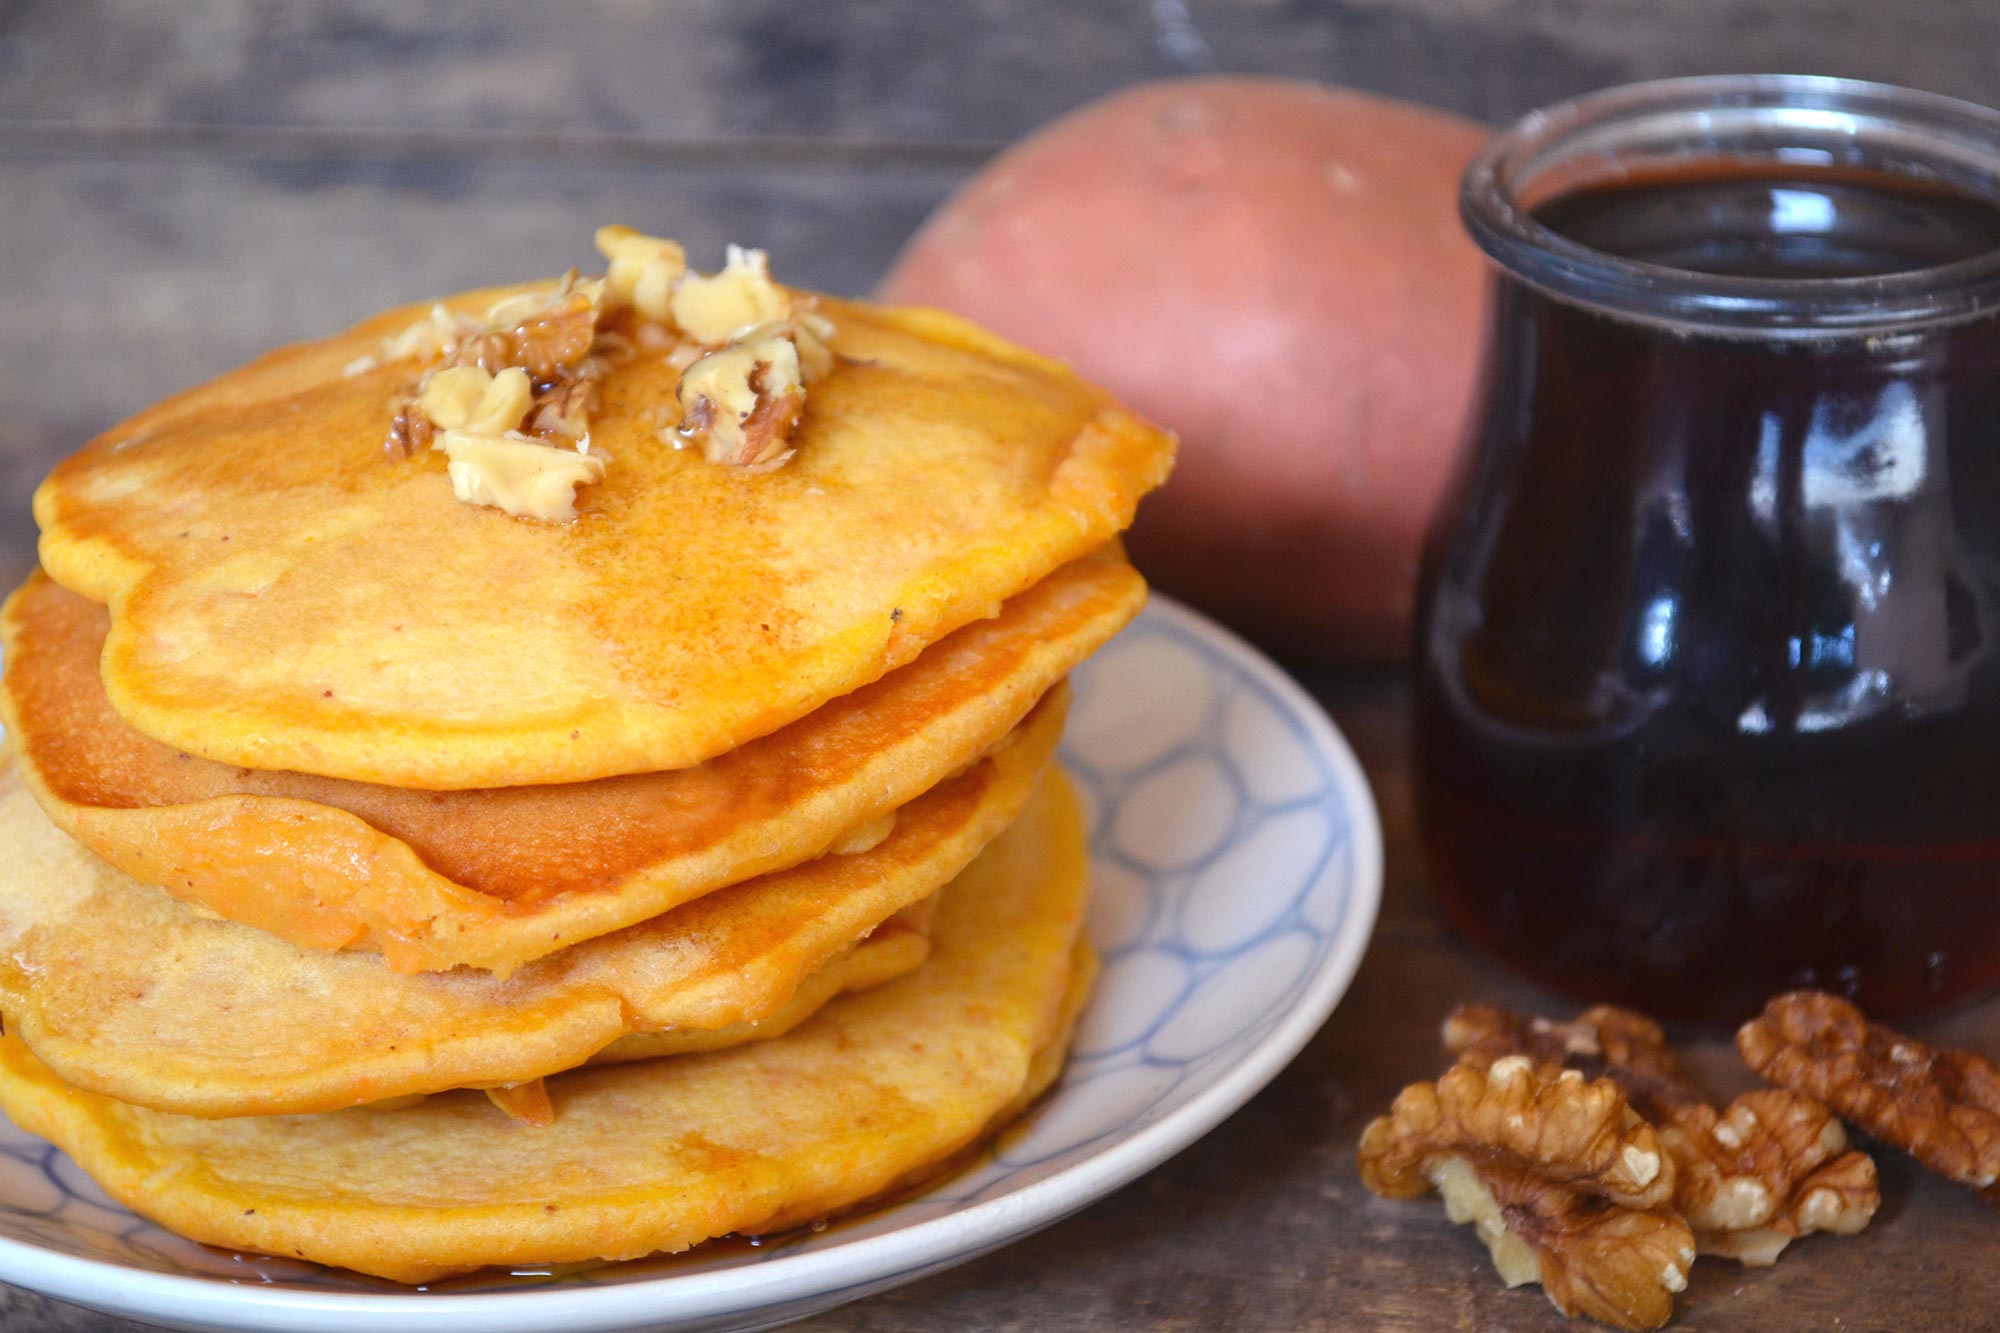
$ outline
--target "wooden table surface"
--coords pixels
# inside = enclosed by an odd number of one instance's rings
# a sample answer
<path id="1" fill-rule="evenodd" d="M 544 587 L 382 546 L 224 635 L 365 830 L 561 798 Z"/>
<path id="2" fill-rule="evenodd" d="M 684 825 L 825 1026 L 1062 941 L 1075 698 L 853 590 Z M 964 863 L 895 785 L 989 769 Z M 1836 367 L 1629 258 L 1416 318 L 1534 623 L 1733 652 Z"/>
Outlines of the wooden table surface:
<path id="1" fill-rule="evenodd" d="M 277 342 L 321 332 L 394 301 L 582 263 L 591 225 L 615 217 L 686 238 L 703 255 L 732 240 L 769 245 L 789 278 L 838 291 L 865 291 L 923 215 L 1003 143 L 1081 102 L 1132 80 L 1200 70 L 1311 76 L 1429 102 L 1493 122 L 1597 85 L 1679 73 L 1778 68 L 1877 77 L 2000 104 L 2000 4 L 1985 0 L 1221 0 L 785 3 L 755 0 L 647 5 L 625 0 L 312 0 L 280 6 L 260 0 L 0 0 L 0 565 L 32 558 L 27 494 L 53 461 L 123 415 Z M 1477 1241 L 1430 1203 L 1386 1204 L 1361 1190 L 1352 1163 L 1357 1132 L 1407 1081 L 1439 1072 L 1436 1025 L 1452 1004 L 1475 997 L 1560 1008 L 1476 955 L 1443 926 L 1428 890 L 1410 817 L 1407 685 L 1397 672 L 1312 673 L 1307 679 L 1363 756 L 1384 813 L 1389 881 L 1377 936 L 1353 988 L 1327 1026 L 1271 1087 L 1197 1146 L 1085 1213 L 994 1255 L 813 1321 L 812 1329 L 1034 1328 L 1539 1329 L 1562 1325 L 1536 1290 L 1502 1291 Z M 1764 1273 L 1709 1259 L 1697 1265 L 1676 1328 L 1967 1330 L 2000 1326 L 2000 1219 L 1969 1196 L 1884 1155 L 1882 1215 L 1862 1238 L 1809 1240 Z M 110 1330 L 137 1327 L 0 1287 L 0 1330 Z M 1928 1033 L 2000 1050 L 2000 1004 L 1969 1010 Z M 1707 1044 L 1694 1061 L 1724 1092 L 1744 1081 L 1725 1045 Z"/>

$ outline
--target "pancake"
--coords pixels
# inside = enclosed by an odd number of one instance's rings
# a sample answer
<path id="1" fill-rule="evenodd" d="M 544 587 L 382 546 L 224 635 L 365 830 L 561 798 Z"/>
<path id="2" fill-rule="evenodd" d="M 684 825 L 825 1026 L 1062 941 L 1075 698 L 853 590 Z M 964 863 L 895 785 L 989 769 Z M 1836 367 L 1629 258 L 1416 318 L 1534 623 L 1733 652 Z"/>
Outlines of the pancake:
<path id="1" fill-rule="evenodd" d="M 96 674 L 108 620 L 105 610 L 37 574 L 9 600 L 0 621 L 6 664 L 0 703 L 23 777 L 55 824 L 130 876 L 305 947 L 378 949 L 398 971 L 473 966 L 505 972 L 535 957 L 659 914 L 715 888 L 807 860 L 919 795 L 993 745 L 1054 683 L 1137 613 L 1145 585 L 1112 546 L 1076 560 L 1006 603 L 998 617 L 961 628 L 900 669 L 768 736 L 693 768 L 569 785 L 426 793 L 284 772 L 252 771 L 193 757 L 144 736 L 112 711 Z"/>
<path id="2" fill-rule="evenodd" d="M 1174 442 L 1065 369 L 942 313 L 826 300 L 838 365 L 811 389 L 789 462 L 766 471 L 718 464 L 660 441 L 658 410 L 672 400 L 679 373 L 664 355 L 639 355 L 611 372 L 588 424 L 593 450 L 613 460 L 603 481 L 580 492 L 575 523 L 540 523 L 454 500 L 442 453 L 386 460 L 382 442 L 398 401 L 422 366 L 409 358 L 346 374 L 426 310 L 412 305 L 325 340 L 282 349 L 127 420 L 57 466 L 35 495 L 43 567 L 59 583 L 111 611 L 101 670 L 112 707 L 141 731 L 180 750 L 228 764 L 427 789 L 553 784 L 681 768 L 730 751 L 876 679 L 1115 535 L 1170 468 Z M 506 294 L 492 290 L 453 299 L 469 313 Z"/>
<path id="3" fill-rule="evenodd" d="M 398 975 L 367 954 L 305 950 L 247 926 L 214 917 L 122 875 L 55 830 L 15 779 L 0 780 L 0 1007 L 7 1027 L 68 1082 L 138 1104 L 199 1116 L 238 1116 L 321 1111 L 416 1093 L 523 1082 L 578 1065 L 613 1041 L 633 1032 L 720 1028 L 780 1011 L 807 976 L 891 915 L 931 894 L 964 867 L 1020 811 L 1060 734 L 1066 700 L 1061 687 L 1031 713 L 1014 742 L 901 809 L 890 836 L 866 853 L 828 856 L 704 896 L 658 918 L 547 956 L 503 979 L 478 970 Z"/>
<path id="4" fill-rule="evenodd" d="M 926 959 L 940 891 L 890 917 L 865 938 L 803 978 L 785 1005 L 761 1019 L 747 1019 L 718 1029 L 685 1028 L 625 1035 L 591 1056 L 587 1063 L 609 1063 L 701 1053 L 780 1036 L 798 1026 L 837 996 L 869 989 L 912 971 Z"/>
<path id="5" fill-rule="evenodd" d="M 930 927 L 938 897 L 936 893 L 887 919 L 867 936 L 803 978 L 785 1005 L 764 1018 L 743 1020 L 715 1030 L 681 1029 L 624 1036 L 590 1057 L 589 1063 L 606 1063 L 701 1053 L 780 1036 L 802 1023 L 837 995 L 865 990 L 913 970 L 928 956 Z M 542 1078 L 527 1082 L 486 1088 L 490 1100 L 515 1119 L 538 1127 L 553 1123 L 554 1115 Z M 390 1101 L 415 1101 L 420 1093 Z"/>
<path id="6" fill-rule="evenodd" d="M 1086 938 L 1080 934 L 1072 951 L 1072 968 L 1054 1038 L 1037 1049 L 1030 1062 L 1028 1079 L 1018 1095 L 990 1119 L 987 1128 L 957 1154 L 917 1167 L 869 1202 L 889 1202 L 972 1165 L 1000 1131 L 1022 1117 L 1055 1082 L 1065 1067 L 1075 1030 L 1101 972 L 1101 960 Z M 775 1232 L 819 1220 L 809 1215 L 781 1215 L 765 1225 Z"/>
<path id="7" fill-rule="evenodd" d="M 180 1233 L 211 1244 L 315 1260 L 410 1283 L 493 1265 L 573 1263 L 677 1251 L 716 1235 L 763 1231 L 824 1217 L 951 1163 L 1025 1104 L 1033 1076 L 1051 1077 L 1074 1003 L 1067 1000 L 1087 881 L 1082 826 L 1073 798 L 1053 776 L 1016 825 L 962 874 L 942 900 L 930 959 L 911 975 L 833 1003 L 789 1035 L 711 1054 L 592 1067 L 548 1081 L 558 1118 L 546 1130 L 518 1127 L 477 1093 L 454 1093 L 393 1110 L 358 1109 L 311 1117 L 202 1120 L 141 1109 L 64 1085 L 12 1034 L 0 1040 L 0 1103 L 19 1126 L 52 1140 L 120 1201 Z"/>

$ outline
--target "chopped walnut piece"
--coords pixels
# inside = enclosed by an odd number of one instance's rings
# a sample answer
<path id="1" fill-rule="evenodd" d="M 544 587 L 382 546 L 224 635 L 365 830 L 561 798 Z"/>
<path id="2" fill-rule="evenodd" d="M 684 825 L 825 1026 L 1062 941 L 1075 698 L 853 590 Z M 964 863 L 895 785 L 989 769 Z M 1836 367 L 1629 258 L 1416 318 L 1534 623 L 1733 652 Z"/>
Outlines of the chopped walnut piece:
<path id="1" fill-rule="evenodd" d="M 416 404 L 433 424 L 449 429 L 462 427 L 472 415 L 493 381 L 491 374 L 476 366 L 453 366 L 441 369 L 429 377 L 417 395 Z"/>
<path id="2" fill-rule="evenodd" d="M 442 366 L 476 366 L 494 374 L 511 367 L 523 368 L 537 383 L 572 374 L 591 353 L 602 303 L 602 282 L 581 282 L 573 269 L 550 289 L 529 291 L 501 299 L 487 310 L 484 320 L 442 350 Z"/>
<path id="3" fill-rule="evenodd" d="M 567 522 L 575 517 L 574 497 L 577 486 L 602 481 L 605 470 L 604 459 L 571 448 L 549 445 L 517 433 L 495 436 L 475 435 L 461 431 L 445 431 L 438 439 L 449 460 L 448 471 L 455 496 L 463 502 L 496 508 L 512 516 L 533 518 L 549 522 Z"/>
<path id="4" fill-rule="evenodd" d="M 595 405 L 596 387 L 591 381 L 581 380 L 556 386 L 538 398 L 527 424 L 528 433 L 545 437 L 558 437 L 577 444 L 586 442 L 589 436 L 588 423 L 590 410 Z"/>
<path id="5" fill-rule="evenodd" d="M 594 291 L 583 283 L 574 267 L 547 288 L 533 287 L 500 298 L 486 308 L 479 327 L 488 332 L 507 331 L 574 307 L 578 297 L 588 301 Z"/>
<path id="6" fill-rule="evenodd" d="M 539 380 L 560 372 L 588 354 L 604 296 L 602 281 L 582 281 L 573 269 L 551 286 L 519 293 L 497 300 L 481 317 L 454 311 L 438 303 L 426 317 L 384 340 L 379 360 L 396 360 L 414 357 L 438 362 L 442 366 L 477 366 L 492 373 L 518 364 Z M 362 358 L 356 364 L 377 362 L 377 358 Z"/>
<path id="7" fill-rule="evenodd" d="M 534 401 L 534 390 L 526 370 L 518 366 L 508 368 L 494 375 L 471 412 L 460 427 L 474 434 L 491 435 L 503 434 L 518 429 Z"/>
<path id="8" fill-rule="evenodd" d="M 836 362 L 829 343 L 835 331 L 831 322 L 818 314 L 808 311 L 801 314 L 794 320 L 793 337 L 800 361 L 802 380 L 809 385 L 815 383 L 831 372 Z"/>
<path id="9" fill-rule="evenodd" d="M 710 462 L 743 466 L 776 463 L 786 455 L 790 437 L 802 414 L 804 399 L 798 352 L 792 341 L 779 332 L 729 346 L 695 361 L 683 374 L 677 393 L 682 410 L 681 433 L 701 445 Z"/>
<path id="10" fill-rule="evenodd" d="M 505 335 L 512 343 L 506 364 L 522 368 L 538 381 L 546 381 L 565 374 L 572 374 L 589 355 L 596 338 L 598 313 L 595 302 L 586 296 L 577 295 L 552 308 L 521 322 Z"/>
<path id="11" fill-rule="evenodd" d="M 471 316 L 449 310 L 441 302 L 433 305 L 426 316 L 384 340 L 380 354 L 380 361 L 392 361 L 410 358 L 430 359 L 442 355 L 471 333 L 478 330 L 478 321 Z"/>
<path id="12" fill-rule="evenodd" d="M 1693 1233 L 1668 1207 L 1675 1193 L 1675 1170 L 1655 1131 L 1635 1114 L 1616 1085 L 1516 1055 L 1500 1058 L 1487 1068 L 1462 1063 L 1434 1083 L 1414 1083 L 1363 1133 L 1359 1153 L 1363 1183 L 1386 1198 L 1409 1199 L 1438 1188 L 1455 1220 L 1474 1221 L 1509 1286 L 1538 1280 L 1557 1309 L 1628 1329 L 1660 1328 L 1672 1314 L 1673 1295 L 1683 1289 L 1696 1252 Z"/>
<path id="13" fill-rule="evenodd" d="M 417 397 L 417 405 L 437 428 L 447 431 L 461 430 L 473 435 L 499 435 L 518 428 L 533 402 L 533 388 L 526 371 L 516 366 L 492 375 L 476 366 L 446 367 L 431 377 Z"/>
<path id="14" fill-rule="evenodd" d="M 595 246 L 610 264 L 606 277 L 607 294 L 617 302 L 632 305 L 645 319 L 661 323 L 671 319 L 671 298 L 674 287 L 687 272 L 685 251 L 677 242 L 642 234 L 629 227 L 609 225 L 598 228 L 594 238 Z"/>
<path id="15" fill-rule="evenodd" d="M 482 320 L 450 313 L 438 305 L 427 318 L 385 343 L 385 356 L 400 347 L 429 348 L 436 359 L 395 411 L 384 447 L 391 457 L 408 457 L 428 447 L 441 447 L 435 429 L 494 435 L 517 429 L 525 419 L 543 420 L 542 408 L 557 398 L 562 404 L 547 420 L 563 429 L 547 431 L 574 443 L 588 437 L 584 418 L 595 390 L 573 391 L 602 375 L 597 324 L 603 296 L 601 281 L 580 281 L 573 270 L 550 288 L 517 293 L 493 303 Z M 482 403 L 478 396 L 491 390 L 495 396 Z"/>
<path id="16" fill-rule="evenodd" d="M 409 458 L 434 445 L 435 428 L 429 418 L 418 406 L 414 397 L 400 403 L 392 417 L 383 448 L 389 457 L 398 459 Z"/>
<path id="17" fill-rule="evenodd" d="M 1822 1100 L 1841 1116 L 1881 1140 L 1906 1151 L 1931 1170 L 1981 1191 L 1988 1202 L 2000 1203 L 2000 1066 L 1971 1051 L 1931 1048 L 1866 1019 L 1857 1006 L 1820 991 L 1796 991 L 1771 1000 L 1761 1015 L 1738 1030 L 1738 1052 L 1753 1071 L 1782 1087 Z"/>
<path id="18" fill-rule="evenodd" d="M 673 323 L 693 341 L 712 346 L 739 340 L 745 331 L 767 323 L 789 320 L 793 313 L 791 297 L 771 279 L 766 252 L 732 245 L 727 248 L 725 269 L 713 275 L 687 274 L 675 285 L 670 302 Z"/>
<path id="19" fill-rule="evenodd" d="M 1676 1209 L 1695 1230 L 1700 1250 L 1759 1266 L 1772 1264 L 1792 1239 L 1818 1230 L 1853 1235 L 1870 1222 L 1880 1202 L 1874 1163 L 1865 1154 L 1851 1150 L 1838 1120 L 1824 1105 L 1797 1094 L 1767 1090 L 1744 1095 L 1720 1113 L 1684 1072 L 1657 1024 L 1639 1014 L 1609 1006 L 1594 1007 L 1569 1023 L 1523 1018 L 1491 1006 L 1467 1004 L 1445 1020 L 1444 1044 L 1464 1061 L 1482 1066 L 1516 1053 L 1609 1077 L 1625 1091 L 1635 1109 L 1658 1126 L 1661 1138 L 1677 1167 Z"/>

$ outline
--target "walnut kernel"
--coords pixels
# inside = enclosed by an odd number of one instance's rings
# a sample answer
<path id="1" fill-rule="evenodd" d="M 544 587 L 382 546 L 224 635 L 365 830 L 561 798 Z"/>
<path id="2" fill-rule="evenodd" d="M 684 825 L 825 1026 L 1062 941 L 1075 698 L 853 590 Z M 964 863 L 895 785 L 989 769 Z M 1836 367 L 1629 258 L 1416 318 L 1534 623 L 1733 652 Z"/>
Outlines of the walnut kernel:
<path id="1" fill-rule="evenodd" d="M 572 449 L 548 445 L 516 433 L 493 436 L 446 430 L 438 439 L 449 460 L 448 471 L 455 497 L 467 503 L 497 508 L 512 516 L 562 523 L 575 518 L 574 497 L 577 486 L 602 481 L 605 471 L 604 459 Z"/>
<path id="2" fill-rule="evenodd" d="M 682 411 L 682 433 L 700 445 L 711 462 L 740 465 L 768 464 L 782 459 L 804 408 L 803 386 L 797 346 L 783 333 L 774 332 L 725 347 L 693 363 L 683 374 L 677 393 Z"/>
<path id="3" fill-rule="evenodd" d="M 1446 1020 L 1442 1034 L 1445 1047 L 1458 1057 L 1484 1064 L 1511 1054 L 1527 1054 L 1538 1063 L 1555 1063 L 1577 1068 L 1589 1076 L 1611 1076 L 1643 1117 L 1658 1124 L 1677 1106 L 1706 1104 L 1706 1096 L 1690 1082 L 1668 1047 L 1663 1029 L 1642 1015 L 1610 1006 L 1595 1006 L 1567 1025 L 1540 1018 L 1526 1019 L 1491 1005 L 1469 1004 L 1458 1007 Z"/>
<path id="4" fill-rule="evenodd" d="M 1676 1207 L 1695 1230 L 1700 1250 L 1760 1267 L 1772 1264 L 1793 1239 L 1815 1232 L 1855 1235 L 1869 1224 L 1881 1203 L 1876 1168 L 1869 1156 L 1852 1150 L 1840 1121 L 1822 1102 L 1781 1089 L 1765 1089 L 1740 1096 L 1721 1113 L 1706 1105 L 1687 1108 L 1660 1126 L 1661 1138 L 1680 1170 Z"/>
<path id="5" fill-rule="evenodd" d="M 690 339 L 708 346 L 739 340 L 740 334 L 757 326 L 789 319 L 793 313 L 790 295 L 771 280 L 766 252 L 729 245 L 724 269 L 714 275 L 688 274 L 675 285 L 669 302 L 673 321 Z"/>
<path id="6" fill-rule="evenodd" d="M 670 321 L 672 290 L 687 272 L 685 250 L 677 243 L 667 239 L 645 235 L 625 226 L 608 225 L 598 228 L 594 238 L 596 247 L 609 263 L 605 287 L 612 300 L 633 306 L 645 319 L 657 322 Z"/>
<path id="7" fill-rule="evenodd" d="M 1675 1193 L 1675 1169 L 1654 1129 L 1639 1118 L 1615 1085 L 1517 1055 L 1500 1058 L 1487 1069 L 1463 1063 L 1433 1083 L 1412 1084 L 1362 1135 L 1359 1157 L 1363 1183 L 1382 1197 L 1405 1199 L 1446 1188 L 1453 1217 L 1474 1222 L 1508 1283 L 1539 1281 L 1556 1308 L 1629 1329 L 1661 1327 L 1672 1314 L 1673 1295 L 1683 1289 L 1696 1250 L 1693 1232 L 1668 1207 Z"/>
<path id="8" fill-rule="evenodd" d="M 432 375 L 419 394 L 417 404 L 434 425 L 446 431 L 460 430 L 473 435 L 500 435 L 519 427 L 533 401 L 533 387 L 524 368 L 512 367 L 493 375 L 476 366 L 451 366 Z"/>
<path id="9" fill-rule="evenodd" d="M 802 380 L 809 385 L 815 383 L 831 372 L 836 360 L 829 344 L 835 332 L 832 322 L 812 311 L 804 311 L 794 319 L 792 333 L 800 361 Z"/>
<path id="10" fill-rule="evenodd" d="M 1735 1041 L 1741 1058 L 1760 1076 L 1800 1094 L 1818 1099 L 1872 1135 L 1909 1153 L 1929 1169 L 1980 1191 L 1989 1202 L 2000 1202 L 2000 1068 L 1974 1052 L 1932 1048 L 1871 1022 L 1853 1004 L 1823 991 L 1797 991 L 1772 999 L 1760 1016 L 1741 1027 Z"/>

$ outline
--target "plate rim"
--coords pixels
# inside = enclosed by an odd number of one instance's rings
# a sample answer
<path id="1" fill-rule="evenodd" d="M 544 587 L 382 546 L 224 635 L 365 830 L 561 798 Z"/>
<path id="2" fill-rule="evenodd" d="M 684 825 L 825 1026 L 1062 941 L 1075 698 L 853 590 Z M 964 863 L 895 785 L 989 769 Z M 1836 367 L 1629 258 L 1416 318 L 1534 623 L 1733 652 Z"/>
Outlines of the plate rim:
<path id="1" fill-rule="evenodd" d="M 1216 647 L 1296 714 L 1350 814 L 1348 832 L 1353 866 L 1346 928 L 1298 1001 L 1255 1046 L 1177 1109 L 1131 1134 L 1106 1140 L 1081 1160 L 1016 1190 L 886 1232 L 751 1265 L 597 1286 L 562 1285 L 473 1293 L 313 1290 L 141 1269 L 113 1260 L 68 1254 L 0 1235 L 0 1282 L 127 1318 L 205 1323 L 217 1328 L 317 1333 L 342 1321 L 365 1320 L 373 1333 L 454 1333 L 503 1328 L 524 1333 L 575 1333 L 718 1319 L 823 1297 L 820 1309 L 900 1284 L 977 1257 L 1071 1216 L 1176 1156 L 1239 1110 L 1296 1058 L 1345 996 L 1373 937 L 1383 888 L 1383 834 L 1373 790 L 1350 745 L 1320 704 L 1287 672 L 1236 633 L 1167 595 L 1154 592 L 1142 615 L 1159 616 Z"/>

